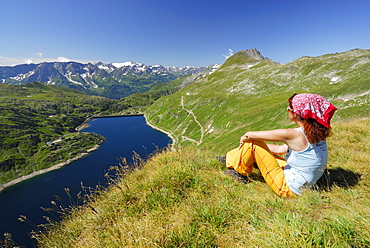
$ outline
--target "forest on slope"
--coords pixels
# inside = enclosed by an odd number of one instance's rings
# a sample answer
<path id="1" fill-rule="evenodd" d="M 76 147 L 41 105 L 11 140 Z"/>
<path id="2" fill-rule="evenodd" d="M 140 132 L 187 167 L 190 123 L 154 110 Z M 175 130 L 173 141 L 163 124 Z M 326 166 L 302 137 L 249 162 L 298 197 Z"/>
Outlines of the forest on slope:
<path id="1" fill-rule="evenodd" d="M 0 185 L 39 170 L 44 169 L 77 156 L 81 153 L 85 153 L 96 145 L 102 143 L 104 138 L 96 134 L 79 132 L 75 129 L 88 118 L 94 116 L 136 114 L 141 110 L 135 107 L 138 103 L 142 105 L 153 103 L 154 99 L 147 95 L 143 96 L 139 94 L 126 99 L 116 100 L 95 96 L 90 96 L 76 90 L 34 82 L 23 85 L 14 85 L 0 84 L 0 178 Z"/>

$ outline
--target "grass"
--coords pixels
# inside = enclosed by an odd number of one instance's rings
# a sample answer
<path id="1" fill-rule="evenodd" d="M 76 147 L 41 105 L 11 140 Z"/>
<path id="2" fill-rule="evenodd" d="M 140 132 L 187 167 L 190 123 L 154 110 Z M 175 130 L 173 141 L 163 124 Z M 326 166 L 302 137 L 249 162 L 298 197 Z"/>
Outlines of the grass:
<path id="1" fill-rule="evenodd" d="M 370 159 L 367 149 L 370 144 L 369 118 L 334 123 L 335 134 L 329 141 L 330 153 L 328 171 L 324 180 L 318 190 L 307 191 L 300 197 L 288 200 L 277 197 L 263 181 L 257 170 L 252 174 L 253 182 L 246 184 L 240 184 L 223 174 L 223 167 L 215 158 L 218 153 L 213 149 L 202 148 L 191 146 L 179 147 L 175 150 L 161 151 L 131 173 L 124 173 L 117 183 L 112 183 L 108 189 L 97 193 L 82 207 L 76 206 L 65 215 L 63 222 L 51 222 L 47 233 L 39 234 L 38 238 L 40 247 L 370 247 L 370 205 L 369 201 L 370 171 L 368 164 Z"/>

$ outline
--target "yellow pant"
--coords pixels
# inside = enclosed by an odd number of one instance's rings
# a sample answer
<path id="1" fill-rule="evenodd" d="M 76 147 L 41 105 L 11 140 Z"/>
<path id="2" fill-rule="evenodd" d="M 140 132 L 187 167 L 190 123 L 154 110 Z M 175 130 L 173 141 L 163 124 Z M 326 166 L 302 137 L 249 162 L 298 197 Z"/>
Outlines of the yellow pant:
<path id="1" fill-rule="evenodd" d="M 283 169 L 286 164 L 285 159 L 271 153 L 266 143 L 262 141 L 252 140 L 254 141 L 246 142 L 240 149 L 238 148 L 234 149 L 228 152 L 226 156 L 226 167 L 235 169 L 239 173 L 247 177 L 252 171 L 254 162 L 255 162 L 260 170 L 262 175 L 266 182 L 275 193 L 282 197 L 288 198 L 296 195 L 289 189 L 289 188 L 286 182 Z"/>

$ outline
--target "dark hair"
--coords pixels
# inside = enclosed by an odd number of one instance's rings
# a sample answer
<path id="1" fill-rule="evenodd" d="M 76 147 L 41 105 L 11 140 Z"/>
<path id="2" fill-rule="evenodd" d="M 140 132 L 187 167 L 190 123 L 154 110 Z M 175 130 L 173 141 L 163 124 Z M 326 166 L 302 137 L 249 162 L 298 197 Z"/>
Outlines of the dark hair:
<path id="1" fill-rule="evenodd" d="M 313 144 L 325 139 L 331 135 L 331 128 L 328 128 L 319 123 L 314 119 L 311 118 L 305 119 L 302 118 L 304 131 L 310 143 Z"/>
<path id="2" fill-rule="evenodd" d="M 314 119 L 310 118 L 306 119 L 300 117 L 302 121 L 305 134 L 306 134 L 308 141 L 312 144 L 313 144 L 325 139 L 330 136 L 331 132 L 331 128 L 330 127 L 328 128 L 319 123 Z M 295 95 L 298 95 L 295 93 L 288 99 L 289 105 L 290 108 L 294 110 L 292 105 L 292 101 Z"/>

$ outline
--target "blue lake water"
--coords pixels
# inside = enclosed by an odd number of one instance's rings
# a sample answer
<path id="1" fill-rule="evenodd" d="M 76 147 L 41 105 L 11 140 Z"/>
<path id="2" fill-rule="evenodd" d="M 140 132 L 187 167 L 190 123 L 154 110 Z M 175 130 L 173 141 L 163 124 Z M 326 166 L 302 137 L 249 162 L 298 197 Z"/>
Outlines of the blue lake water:
<path id="1" fill-rule="evenodd" d="M 117 166 L 119 163 L 119 158 L 126 158 L 130 163 L 134 151 L 144 158 L 157 149 L 165 147 L 171 142 L 170 138 L 165 134 L 152 128 L 147 125 L 143 116 L 130 116 L 128 117 L 98 118 L 89 121 L 90 127 L 84 129 L 83 132 L 90 132 L 99 134 L 105 137 L 106 140 L 97 151 L 92 152 L 87 156 L 69 164 L 60 169 L 35 177 L 3 190 L 0 194 L 0 239 L 4 239 L 3 234 L 7 232 L 12 234 L 13 239 L 19 246 L 34 247 L 34 241 L 30 238 L 29 234 L 32 230 L 36 231 L 40 229 L 36 225 L 49 223 L 42 216 L 48 216 L 55 220 L 57 213 L 53 212 L 47 213 L 40 207 L 49 208 L 55 207 L 50 202 L 54 201 L 65 206 L 69 206 L 71 198 L 66 195 L 65 188 L 69 188 L 73 200 L 76 204 L 76 195 L 82 190 L 81 183 L 86 187 L 90 187 L 94 188 L 98 185 L 106 185 L 107 179 L 103 176 L 107 173 L 110 166 Z M 19 215 L 24 215 L 32 224 L 18 221 Z M 57 198 L 61 198 L 61 203 Z"/>

